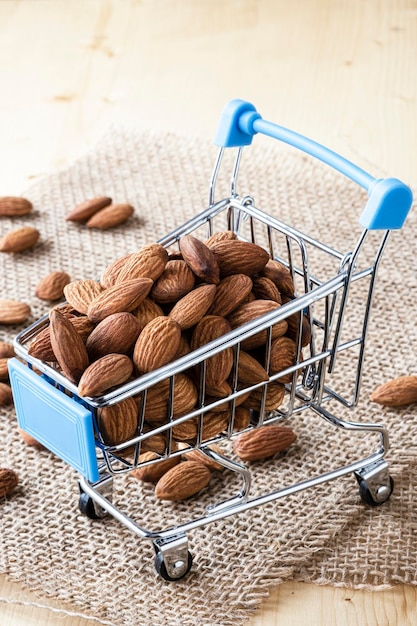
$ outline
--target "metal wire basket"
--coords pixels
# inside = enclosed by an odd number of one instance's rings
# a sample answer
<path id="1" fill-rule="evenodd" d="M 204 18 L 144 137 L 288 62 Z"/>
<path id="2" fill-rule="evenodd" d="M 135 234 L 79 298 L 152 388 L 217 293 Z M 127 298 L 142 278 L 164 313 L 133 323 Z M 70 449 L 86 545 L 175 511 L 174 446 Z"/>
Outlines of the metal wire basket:
<path id="1" fill-rule="evenodd" d="M 193 564 L 186 533 L 190 530 L 353 472 L 359 484 L 360 495 L 368 504 L 379 505 L 389 498 L 394 486 L 384 457 L 388 448 L 388 433 L 381 424 L 346 421 L 336 416 L 337 406 L 354 407 L 358 402 L 368 324 L 378 266 L 391 229 L 401 228 L 411 205 L 412 195 L 408 187 L 396 179 L 376 179 L 330 150 L 298 134 L 263 120 L 252 104 L 235 99 L 225 107 L 216 137 L 220 150 L 210 183 L 208 208 L 159 241 L 169 252 L 177 252 L 180 239 L 189 233 L 204 239 L 220 231 L 231 230 L 239 239 L 259 244 L 289 271 L 295 287 L 293 296 L 285 298 L 281 306 L 156 370 L 143 375 L 99 397 L 81 399 L 76 386 L 50 364 L 29 355 L 30 342 L 49 324 L 47 315 L 19 334 L 14 342 L 17 358 L 10 361 L 9 368 L 19 426 L 78 471 L 80 475 L 80 510 L 92 519 L 112 515 L 139 537 L 152 540 L 156 553 L 155 568 L 165 580 L 178 580 L 187 574 Z M 360 218 L 362 231 L 352 251 L 339 251 L 264 212 L 249 195 L 240 197 L 237 191 L 237 179 L 243 150 L 259 132 L 287 143 L 330 165 L 368 191 L 368 200 Z M 232 439 L 242 433 L 235 428 L 236 409 L 244 395 L 256 391 L 258 400 L 245 431 L 291 419 L 291 424 L 302 411 L 310 410 L 335 428 L 369 434 L 378 443 L 368 455 L 328 471 L 256 497 L 250 496 L 251 474 L 247 466 L 209 448 L 213 442 Z M 145 529 L 112 504 L 113 477 L 144 465 L 139 456 L 157 436 L 164 441 L 156 459 L 144 462 L 152 464 L 185 453 L 174 444 L 178 427 L 193 422 L 195 434 L 186 439 L 186 451 L 199 450 L 242 478 L 242 486 L 237 495 L 208 507 L 205 515 L 162 530 Z M 131 397 L 140 398 L 138 426 L 134 436 L 117 445 L 106 445 L 97 421 L 97 410 Z M 254 384 L 238 384 L 238 356 L 249 340 L 262 332 L 264 336 L 264 365 L 269 375 L 267 380 Z M 284 321 L 291 326 L 296 347 L 296 359 L 283 370 L 271 372 L 270 358 L 274 327 Z M 215 398 L 207 387 L 206 368 L 209 358 L 229 349 L 233 355 L 229 394 Z M 192 409 L 178 416 L 175 410 L 177 395 L 181 393 L 181 374 L 198 369 L 198 401 Z M 149 425 L 146 410 L 153 389 L 162 383 L 169 389 L 165 418 Z M 225 150 L 236 149 L 229 195 L 215 202 L 216 185 Z M 206 416 L 227 404 L 228 414 L 219 431 L 205 430 Z M 276 383 L 285 384 L 285 397 L 278 407 L 268 405 L 268 392 Z M 352 379 L 348 389 L 343 373 L 347 362 Z M 347 326 L 342 322 L 351 313 L 355 323 Z M 358 286 L 361 298 L 349 297 Z"/>

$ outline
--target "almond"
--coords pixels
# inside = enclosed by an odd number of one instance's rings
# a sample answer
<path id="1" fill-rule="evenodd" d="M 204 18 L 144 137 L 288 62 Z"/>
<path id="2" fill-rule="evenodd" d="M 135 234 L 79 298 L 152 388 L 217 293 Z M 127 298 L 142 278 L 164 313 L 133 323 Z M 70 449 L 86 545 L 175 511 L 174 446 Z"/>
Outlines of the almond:
<path id="1" fill-rule="evenodd" d="M 131 258 L 135 253 L 131 253 L 118 258 L 109 265 L 104 271 L 100 279 L 100 282 L 103 287 L 106 288 L 110 287 L 116 284 L 117 278 L 120 272 L 129 258 Z"/>
<path id="2" fill-rule="evenodd" d="M 51 345 L 56 359 L 66 377 L 73 382 L 78 383 L 79 379 L 89 363 L 88 356 L 83 340 L 69 320 L 57 310 L 52 310 L 49 315 L 50 323 L 50 333 Z"/>
<path id="3" fill-rule="evenodd" d="M 296 345 L 294 341 L 288 337 L 283 336 L 274 339 L 271 345 L 270 360 L 270 369 L 273 374 L 280 372 L 292 366 L 296 363 Z M 293 374 L 288 374 L 279 378 L 279 382 L 284 384 L 292 382 Z"/>
<path id="4" fill-rule="evenodd" d="M 43 445 L 37 440 L 21 428 L 18 428 L 18 431 L 25 444 L 29 446 L 39 450 L 43 450 L 45 449 Z"/>
<path id="5" fill-rule="evenodd" d="M 175 359 L 178 359 L 183 356 L 190 353 L 191 352 L 191 348 L 189 344 L 188 340 L 184 335 L 182 332 L 181 336 L 180 343 L 179 347 L 175 356 Z"/>
<path id="6" fill-rule="evenodd" d="M 185 452 L 182 456 L 183 460 L 194 461 L 199 462 L 206 466 L 212 471 L 221 471 L 225 468 L 221 464 L 215 461 L 201 450 L 199 449 L 194 449 L 189 452 Z M 215 444 L 208 445 L 210 446 L 205 446 L 208 450 L 212 450 L 218 454 L 223 455 L 223 452 L 219 446 Z"/>
<path id="7" fill-rule="evenodd" d="M 148 297 L 144 299 L 134 311 L 132 311 L 133 315 L 137 318 L 139 326 L 140 333 L 143 329 L 151 320 L 164 315 L 164 313 L 160 306 Z"/>
<path id="8" fill-rule="evenodd" d="M 35 294 L 37 297 L 43 300 L 54 301 L 64 298 L 64 287 L 71 282 L 71 277 L 65 272 L 59 271 L 55 271 L 50 273 L 39 281 L 36 287 Z"/>
<path id="9" fill-rule="evenodd" d="M 33 207 L 32 203 L 28 200 L 22 197 L 8 196 L 0 197 L 0 216 L 5 217 L 9 217 L 22 216 L 28 214 L 32 211 Z"/>
<path id="10" fill-rule="evenodd" d="M 224 398 L 228 396 L 232 393 L 232 388 L 230 383 L 226 380 L 215 386 L 206 385 L 205 389 L 206 393 L 206 398 L 209 396 L 215 398 Z"/>
<path id="11" fill-rule="evenodd" d="M 130 255 L 120 269 L 115 279 L 116 283 L 119 283 L 136 278 L 150 278 L 155 282 L 160 276 L 164 270 L 168 260 L 168 254 L 165 248 L 161 245 L 157 243 L 152 243 L 143 247 L 137 252 Z"/>
<path id="12" fill-rule="evenodd" d="M 232 390 L 229 385 L 230 392 L 228 394 L 224 394 L 220 397 L 224 397 L 226 401 L 220 404 L 215 407 L 210 407 L 211 412 L 217 412 L 230 411 L 231 401 L 227 399 L 227 396 L 231 394 Z M 241 394 L 234 399 L 236 407 L 244 403 L 246 399 L 250 396 L 250 391 Z M 209 406 L 215 401 L 219 400 L 219 396 L 211 395 L 205 395 L 205 405 Z"/>
<path id="13" fill-rule="evenodd" d="M 175 466 L 180 462 L 181 458 L 180 456 L 175 456 L 161 460 L 160 456 L 154 452 L 149 451 L 140 454 L 138 462 L 139 463 L 139 467 L 131 472 L 131 475 L 138 480 L 145 482 L 155 483 L 170 469 Z M 160 459 L 159 461 L 148 465 L 142 465 L 151 461 L 157 461 L 155 460 Z"/>
<path id="14" fill-rule="evenodd" d="M 27 226 L 22 227 L 7 233 L 0 239 L 0 252 L 9 253 L 18 253 L 33 247 L 37 242 L 40 236 L 40 232 L 35 228 Z"/>
<path id="15" fill-rule="evenodd" d="M 86 314 L 90 305 L 95 298 L 103 292 L 103 288 L 99 282 L 89 279 L 84 280 L 79 280 L 68 283 L 63 289 L 65 298 L 74 309 L 80 313 Z"/>
<path id="16" fill-rule="evenodd" d="M 233 425 L 233 431 L 240 431 L 245 429 L 249 427 L 251 420 L 251 413 L 249 408 L 242 406 L 236 406 L 235 411 Z"/>
<path id="17" fill-rule="evenodd" d="M 289 428 L 277 425 L 268 425 L 257 428 L 240 435 L 235 441 L 233 445 L 234 452 L 243 460 L 249 462 L 261 460 L 270 458 L 287 449 L 295 441 L 297 437 L 296 433 Z"/>
<path id="18" fill-rule="evenodd" d="M 70 303 L 66 302 L 62 303 L 55 304 L 52 308 L 58 309 L 62 314 L 69 318 L 76 316 L 78 316 L 79 312 L 74 309 Z"/>
<path id="19" fill-rule="evenodd" d="M 112 353 L 127 354 L 132 350 L 141 330 L 139 321 L 133 314 L 126 312 L 119 312 L 108 316 L 96 326 L 89 335 L 85 345 L 91 361 L 95 360 L 107 354 Z"/>
<path id="20" fill-rule="evenodd" d="M 133 363 L 129 357 L 125 355 L 111 353 L 100 358 L 86 368 L 80 379 L 78 386 L 78 391 L 80 396 L 88 396 L 92 397 L 101 395 L 112 388 L 122 384 L 128 380 L 133 371 Z"/>
<path id="21" fill-rule="evenodd" d="M 147 389 L 146 397 L 145 418 L 149 423 L 160 422 L 165 422 L 170 417 L 169 413 L 170 403 L 170 380 L 166 379 Z M 172 411 L 174 418 L 182 416 L 191 411 L 195 408 L 198 398 L 198 393 L 196 387 L 190 377 L 183 373 L 175 374 L 174 382 Z M 138 397 L 137 401 L 142 402 Z"/>
<path id="22" fill-rule="evenodd" d="M 261 247 L 254 243 L 237 240 L 218 241 L 210 247 L 212 251 L 220 269 L 220 274 L 222 277 L 234 274 L 245 274 L 249 276 L 261 272 L 264 268 L 270 258 L 268 253 Z"/>
<path id="23" fill-rule="evenodd" d="M 97 408 L 97 422 L 100 433 L 105 444 L 110 445 L 117 445 L 125 442 L 132 438 L 137 434 L 138 420 L 138 410 L 134 399 L 129 397 L 116 404 Z"/>
<path id="24" fill-rule="evenodd" d="M 231 312 L 244 302 L 251 291 L 253 284 L 250 278 L 244 274 L 234 274 L 223 279 L 219 284 L 216 291 L 213 304 L 209 310 L 209 314 L 223 317 L 227 317 Z"/>
<path id="25" fill-rule="evenodd" d="M 98 211 L 111 204 L 112 200 L 111 198 L 104 196 L 100 196 L 98 197 L 92 198 L 84 201 L 77 205 L 67 214 L 65 219 L 68 221 L 79 222 L 85 222 L 90 218 Z"/>
<path id="26" fill-rule="evenodd" d="M 183 330 L 190 328 L 199 322 L 201 318 L 205 315 L 207 311 L 213 302 L 216 291 L 216 286 L 212 284 L 203 284 L 192 290 L 177 302 L 169 314 L 169 317 L 175 320 Z"/>
<path id="27" fill-rule="evenodd" d="M 118 226 L 126 222 L 134 213 L 134 209 L 130 204 L 124 203 L 126 204 L 112 204 L 94 213 L 94 215 L 87 220 L 86 225 L 89 228 L 95 228 L 104 230 Z"/>
<path id="28" fill-rule="evenodd" d="M 163 433 L 159 433 L 150 436 L 142 440 L 141 445 L 141 451 L 150 451 L 155 452 L 158 454 L 164 454 L 166 449 L 167 443 L 166 435 Z M 154 430 L 154 426 L 151 426 L 145 423 L 144 425 L 143 432 L 144 433 Z"/>
<path id="29" fill-rule="evenodd" d="M 29 305 L 15 300 L 6 299 L 4 300 L 0 300 L 0 324 L 20 324 L 27 320 L 31 314 L 31 310 Z"/>
<path id="30" fill-rule="evenodd" d="M 222 317 L 210 315 L 211 316 L 205 316 L 199 321 L 194 330 L 191 341 L 191 349 L 194 350 L 224 335 L 232 329 L 228 321 Z M 206 375 L 205 379 L 207 387 L 215 387 L 225 381 L 229 375 L 233 364 L 233 348 L 228 348 L 207 359 L 206 360 Z M 200 367 L 197 367 L 198 371 L 200 371 Z"/>
<path id="31" fill-rule="evenodd" d="M 300 315 L 302 315 L 301 328 L 301 346 L 306 347 L 310 343 L 311 337 L 311 328 L 310 323 L 306 315 L 300 312 L 289 315 L 286 319 L 288 326 L 286 333 L 289 338 L 293 339 L 296 343 L 299 326 Z"/>
<path id="32" fill-rule="evenodd" d="M 8 380 L 9 376 L 8 367 L 8 361 L 9 359 L 5 357 L 1 357 L 3 358 L 0 358 L 0 380 Z"/>
<path id="33" fill-rule="evenodd" d="M 262 366 L 257 359 L 240 349 L 238 361 L 238 382 L 243 384 L 252 385 L 268 381 L 269 377 L 266 371 Z"/>
<path id="34" fill-rule="evenodd" d="M 50 333 L 50 327 L 48 326 L 39 332 L 34 338 L 29 346 L 28 353 L 32 356 L 46 362 L 51 362 L 55 361 L 55 355 L 52 348 Z M 68 317 L 69 322 L 72 324 L 84 343 L 95 326 L 85 315 L 80 317 Z M 63 313 L 59 310 L 61 314 Z"/>
<path id="35" fill-rule="evenodd" d="M 228 426 L 230 417 L 230 410 L 221 412 L 207 411 L 203 416 L 203 422 L 202 435 L 201 440 L 206 441 L 210 440 L 216 437 L 226 430 Z M 198 426 L 199 423 L 198 418 L 194 418 Z"/>
<path id="36" fill-rule="evenodd" d="M 269 278 L 277 287 L 281 295 L 285 295 L 291 297 L 294 295 L 294 284 L 292 276 L 289 270 L 285 265 L 278 261 L 270 259 L 262 271 L 262 276 Z"/>
<path id="37" fill-rule="evenodd" d="M 0 407 L 8 406 L 9 405 L 13 403 L 13 399 L 12 392 L 10 385 L 6 384 L 7 383 L 0 382 Z"/>
<path id="38" fill-rule="evenodd" d="M 152 371 L 169 363 L 175 356 L 178 350 L 181 339 L 181 330 L 177 322 L 167 317 L 160 316 L 150 321 L 145 327 L 137 339 L 134 349 L 133 360 L 139 375 Z"/>
<path id="39" fill-rule="evenodd" d="M 221 241 L 225 241 L 236 240 L 237 236 L 234 232 L 229 230 L 230 231 L 224 231 L 216 233 L 215 233 L 209 237 L 205 243 L 207 247 L 211 248 L 213 245 Z"/>
<path id="40" fill-rule="evenodd" d="M 197 435 L 197 425 L 194 419 L 189 419 L 176 425 L 174 420 L 172 430 L 172 435 L 175 441 L 179 442 L 194 441 Z"/>
<path id="41" fill-rule="evenodd" d="M 5 468 L 0 468 L 0 499 L 12 493 L 16 487 L 18 483 L 18 476 L 13 470 Z"/>
<path id="42" fill-rule="evenodd" d="M 167 262 L 164 270 L 154 285 L 151 292 L 151 298 L 159 304 L 167 304 L 175 302 L 184 296 L 193 289 L 195 282 L 194 274 L 183 260 L 172 260 Z"/>
<path id="43" fill-rule="evenodd" d="M 273 381 L 273 382 L 267 384 L 264 409 L 266 412 L 273 411 L 281 405 L 284 399 L 285 393 L 285 386 L 278 382 Z M 243 404 L 246 407 L 257 411 L 261 410 L 263 394 L 263 387 L 261 387 L 252 391 L 249 396 L 245 400 Z"/>
<path id="44" fill-rule="evenodd" d="M 153 284 L 152 280 L 148 278 L 136 278 L 113 286 L 105 290 L 96 297 L 88 307 L 87 314 L 90 320 L 96 323 L 101 321 L 108 316 L 118 312 L 129 312 L 135 309 L 139 304 L 148 294 Z"/>
<path id="45" fill-rule="evenodd" d="M 274 301 L 280 304 L 282 303 L 281 295 L 277 287 L 274 282 L 270 279 L 266 277 L 254 277 L 253 280 L 253 289 L 252 289 L 255 299 L 262 299 Z"/>
<path id="46" fill-rule="evenodd" d="M 194 274 L 207 283 L 217 285 L 219 282 L 219 268 L 216 260 L 211 250 L 201 241 L 191 235 L 186 235 L 180 239 L 179 246 L 182 257 Z"/>
<path id="47" fill-rule="evenodd" d="M 384 406 L 391 407 L 398 407 L 410 405 L 417 402 L 417 376 L 413 375 L 409 375 L 407 376 L 401 376 L 389 381 L 388 381 L 377 387 L 371 395 L 371 401 L 375 402 Z"/>
<path id="48" fill-rule="evenodd" d="M 247 323 L 279 308 L 280 306 L 277 302 L 266 300 L 255 300 L 251 302 L 243 304 L 230 314 L 229 321 L 233 329 L 243 326 Z M 265 344 L 267 339 L 267 330 L 265 329 L 245 339 L 241 342 L 241 347 L 245 350 L 249 350 Z M 272 326 L 272 339 L 285 334 L 287 328 L 287 323 L 284 319 Z"/>
<path id="49" fill-rule="evenodd" d="M 212 475 L 210 469 L 201 463 L 193 461 L 188 461 L 183 463 L 180 463 L 166 472 L 158 482 L 155 488 L 155 494 L 158 499 L 173 501 L 179 501 L 195 495 L 208 485 Z"/>
<path id="50" fill-rule="evenodd" d="M 0 358 L 10 358 L 14 356 L 15 354 L 14 348 L 12 344 L 11 344 L 6 341 L 0 341 Z"/>

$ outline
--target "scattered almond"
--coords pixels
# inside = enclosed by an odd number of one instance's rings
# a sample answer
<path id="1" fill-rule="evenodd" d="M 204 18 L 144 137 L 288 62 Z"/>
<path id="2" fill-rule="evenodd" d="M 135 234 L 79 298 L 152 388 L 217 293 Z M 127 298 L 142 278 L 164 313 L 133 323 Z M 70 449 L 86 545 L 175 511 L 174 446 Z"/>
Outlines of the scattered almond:
<path id="1" fill-rule="evenodd" d="M 208 485 L 212 475 L 210 469 L 201 463 L 193 461 L 186 461 L 188 462 L 180 463 L 166 472 L 157 483 L 155 489 L 155 494 L 158 499 L 173 501 L 179 501 L 195 495 Z"/>
<path id="2" fill-rule="evenodd" d="M 24 442 L 29 446 L 35 448 L 39 450 L 43 450 L 45 449 L 43 445 L 36 439 L 29 434 L 27 432 L 20 428 L 18 428 L 18 431 Z"/>
<path id="3" fill-rule="evenodd" d="M 10 385 L 7 384 L 3 382 L 0 382 L 0 407 L 2 407 L 10 405 L 13 403 L 13 399 L 12 392 Z"/>
<path id="4" fill-rule="evenodd" d="M 89 219 L 98 211 L 111 204 L 112 200 L 111 198 L 104 196 L 101 196 L 86 200 L 78 204 L 67 214 L 65 219 L 68 221 L 79 222 L 85 222 Z"/>
<path id="5" fill-rule="evenodd" d="M 55 271 L 50 273 L 39 281 L 36 287 L 35 294 L 39 299 L 50 301 L 54 301 L 62 299 L 64 296 L 64 287 L 71 282 L 71 277 L 65 272 L 59 271 Z"/>
<path id="6" fill-rule="evenodd" d="M 182 456 L 184 460 L 194 461 L 199 462 L 207 466 L 210 470 L 215 471 L 222 471 L 224 468 L 224 466 L 217 462 L 212 458 L 203 452 L 203 449 L 195 449 L 188 452 L 185 451 Z M 215 444 L 210 445 L 205 447 L 206 449 L 211 450 L 223 456 L 223 452 L 219 446 Z"/>
<path id="7" fill-rule="evenodd" d="M 0 239 L 0 252 L 9 253 L 18 253 L 33 247 L 38 241 L 40 237 L 40 232 L 35 228 L 27 226 L 24 226 L 7 233 Z"/>
<path id="8" fill-rule="evenodd" d="M 12 493 L 18 484 L 18 476 L 13 470 L 5 468 L 0 468 L 0 499 Z"/>
<path id="9" fill-rule="evenodd" d="M 6 299 L 4 300 L 0 300 L 0 324 L 20 324 L 24 322 L 29 318 L 31 314 L 31 310 L 29 305 L 15 300 Z"/>
<path id="10" fill-rule="evenodd" d="M 266 425 L 246 432 L 238 436 L 233 445 L 234 452 L 243 460 L 251 462 L 270 458 L 287 449 L 295 441 L 297 437 L 296 433 L 289 428 L 277 425 Z"/>
<path id="11" fill-rule="evenodd" d="M 6 341 L 0 341 L 0 358 L 9 358 L 14 357 L 15 353 L 13 345 Z"/>
<path id="12" fill-rule="evenodd" d="M 104 230 L 118 226 L 126 222 L 134 213 L 134 208 L 129 204 L 112 204 L 96 212 L 95 212 L 93 216 L 89 218 L 85 225 L 89 228 L 95 228 Z"/>
<path id="13" fill-rule="evenodd" d="M 22 216 L 28 214 L 32 211 L 33 207 L 32 203 L 28 200 L 22 197 L 8 196 L 0 197 L 0 217 L 11 217 Z"/>
<path id="14" fill-rule="evenodd" d="M 8 360 L 10 360 L 6 357 L 2 357 L 1 359 L 0 357 L 0 380 L 8 380 L 9 376 L 8 367 Z"/>
<path id="15" fill-rule="evenodd" d="M 170 469 L 175 466 L 180 462 L 181 458 L 179 455 L 170 457 L 166 459 L 162 459 L 159 455 L 151 451 L 140 454 L 138 462 L 140 466 L 132 471 L 131 474 L 134 478 L 144 482 L 157 483 L 162 476 Z M 143 465 L 144 463 L 148 463 L 155 460 L 160 459 L 159 461 L 148 465 Z"/>
<path id="16" fill-rule="evenodd" d="M 398 407 L 410 405 L 417 402 L 417 376 L 413 375 L 409 375 L 407 376 L 401 376 L 392 380 L 388 381 L 377 387 L 371 395 L 371 401 L 375 402 L 384 406 L 391 407 Z"/>

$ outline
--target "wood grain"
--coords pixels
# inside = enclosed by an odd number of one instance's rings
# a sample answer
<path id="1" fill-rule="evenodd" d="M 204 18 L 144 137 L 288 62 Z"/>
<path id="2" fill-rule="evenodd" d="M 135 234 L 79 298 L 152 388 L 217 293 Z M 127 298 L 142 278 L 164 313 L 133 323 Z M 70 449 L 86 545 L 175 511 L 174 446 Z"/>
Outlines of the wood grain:
<path id="1" fill-rule="evenodd" d="M 412 185 L 417 185 L 417 6 L 414 0 L 296 0 L 212 0 L 206 2 L 191 0 L 20 0 L 3 0 L 0 4 L 0 82 L 2 89 L 0 104 L 0 195 L 20 194 L 35 179 L 67 163 L 89 149 L 111 123 L 124 123 L 147 129 L 174 131 L 212 139 L 221 109 L 230 98 L 239 97 L 252 101 L 265 118 L 297 130 L 332 148 L 376 176 L 397 176 Z M 352 591 L 290 582 L 274 590 L 249 624 L 253 626 L 291 626 L 332 624 L 336 626 L 405 626 L 416 623 L 416 589 L 402 586 L 381 592 Z M 95 622 L 77 616 L 77 608 L 64 607 L 72 616 L 33 606 L 45 602 L 0 575 L 0 623 L 10 626 L 84 626 Z M 63 608 L 47 600 L 56 609 Z"/>

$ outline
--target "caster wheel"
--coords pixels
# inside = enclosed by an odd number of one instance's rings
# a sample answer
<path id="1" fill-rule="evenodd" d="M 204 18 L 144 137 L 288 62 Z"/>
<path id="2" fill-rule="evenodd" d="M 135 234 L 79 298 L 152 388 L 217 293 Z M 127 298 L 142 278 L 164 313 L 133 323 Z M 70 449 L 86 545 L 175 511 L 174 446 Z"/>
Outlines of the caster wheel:
<path id="1" fill-rule="evenodd" d="M 380 505 L 387 501 L 391 495 L 394 489 L 394 481 L 390 475 L 390 489 L 388 489 L 382 494 L 380 500 L 375 500 L 371 493 L 367 484 L 363 479 L 359 481 L 359 492 L 360 496 L 365 503 L 371 506 L 375 507 Z"/>
<path id="2" fill-rule="evenodd" d="M 187 564 L 179 563 L 178 568 L 179 575 L 177 576 L 170 575 L 167 570 L 163 557 L 163 555 L 159 550 L 155 557 L 155 568 L 158 574 L 165 580 L 169 582 L 174 582 L 180 580 L 186 576 L 189 572 L 192 566 L 193 560 L 191 553 L 188 550 L 187 555 Z"/>
<path id="3" fill-rule="evenodd" d="M 79 510 L 90 519 L 100 519 L 100 517 L 96 512 L 94 506 L 94 502 L 92 498 L 85 492 L 81 492 L 79 499 Z"/>

